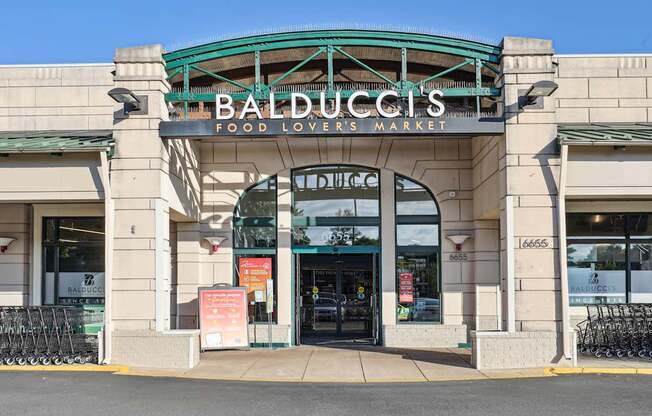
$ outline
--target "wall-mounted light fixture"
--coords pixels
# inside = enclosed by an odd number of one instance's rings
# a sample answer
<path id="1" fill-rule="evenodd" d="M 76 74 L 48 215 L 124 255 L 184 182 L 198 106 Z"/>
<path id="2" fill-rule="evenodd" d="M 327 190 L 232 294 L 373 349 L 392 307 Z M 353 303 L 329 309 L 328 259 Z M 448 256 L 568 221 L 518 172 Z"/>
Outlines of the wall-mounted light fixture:
<path id="1" fill-rule="evenodd" d="M 211 254 L 217 253 L 219 249 L 221 243 L 225 241 L 227 238 L 223 236 L 215 236 L 211 237 L 205 237 L 203 240 L 207 242 L 211 245 Z"/>
<path id="2" fill-rule="evenodd" d="M 547 97 L 552 95 L 558 88 L 558 84 L 549 80 L 536 81 L 527 91 L 519 91 L 519 108 L 523 108 L 527 106 L 528 108 L 539 109 L 543 108 L 543 101 L 540 97 Z"/>
<path id="3" fill-rule="evenodd" d="M 0 253 L 5 253 L 12 242 L 16 240 L 15 238 L 11 237 L 0 237 Z"/>
<path id="4" fill-rule="evenodd" d="M 446 236 L 455 246 L 456 251 L 461 251 L 463 243 L 469 238 L 471 237 L 471 232 L 467 231 L 449 231 Z"/>
<path id="5" fill-rule="evenodd" d="M 127 88 L 117 87 L 108 91 L 108 95 L 116 102 L 124 104 L 123 108 L 123 112 L 126 117 L 130 114 L 141 115 L 147 114 L 148 110 L 148 97 L 145 95 L 137 95 Z"/>

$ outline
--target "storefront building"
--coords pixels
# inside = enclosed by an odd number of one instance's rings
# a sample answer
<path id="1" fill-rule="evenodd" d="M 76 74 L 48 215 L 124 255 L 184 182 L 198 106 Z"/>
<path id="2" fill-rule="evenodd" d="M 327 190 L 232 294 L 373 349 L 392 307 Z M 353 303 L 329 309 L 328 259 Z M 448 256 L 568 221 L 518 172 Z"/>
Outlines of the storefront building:
<path id="1" fill-rule="evenodd" d="M 167 52 L 158 45 L 116 49 L 113 64 L 0 66 L 0 237 L 0 305 L 93 305 L 104 308 L 103 361 L 153 367 L 193 367 L 199 361 L 198 288 L 223 284 L 249 287 L 249 344 L 254 347 L 268 344 L 268 322 L 272 322 L 272 342 L 277 347 L 350 340 L 394 347 L 470 347 L 477 368 L 509 368 L 576 365 L 574 325 L 585 317 L 585 304 L 652 301 L 652 57 L 648 55 L 555 55 L 551 40 L 505 37 L 499 46 L 425 34 L 351 30 L 325 30 L 257 35 Z M 268 278 L 273 279 L 274 309 L 268 314 L 259 287 Z"/>

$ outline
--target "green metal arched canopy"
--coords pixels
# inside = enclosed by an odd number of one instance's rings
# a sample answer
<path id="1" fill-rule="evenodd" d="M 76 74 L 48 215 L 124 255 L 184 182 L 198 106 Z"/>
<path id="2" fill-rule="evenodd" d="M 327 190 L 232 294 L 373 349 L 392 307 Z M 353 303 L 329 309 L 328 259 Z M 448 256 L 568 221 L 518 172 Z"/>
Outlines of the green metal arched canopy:
<path id="1" fill-rule="evenodd" d="M 253 36 L 215 42 L 183 49 L 164 54 L 167 70 L 173 70 L 187 64 L 192 64 L 223 57 L 256 52 L 305 47 L 336 46 L 356 46 L 402 48 L 441 53 L 476 59 L 491 63 L 498 63 L 501 51 L 500 47 L 473 41 L 434 35 L 407 33 L 388 31 L 350 30 L 320 30 L 316 31 L 304 31 Z"/>
<path id="2" fill-rule="evenodd" d="M 306 94 L 315 100 L 323 91 L 331 99 L 337 90 L 344 98 L 355 92 L 349 87 L 335 83 L 334 54 L 372 74 L 385 89 L 394 89 L 402 98 L 412 94 L 417 98 L 435 83 L 465 67 L 466 74 L 474 74 L 461 85 L 446 85 L 441 89 L 447 97 L 475 97 L 478 114 L 481 108 L 480 97 L 499 97 L 502 92 L 488 81 L 486 73 L 500 73 L 494 65 L 500 62 L 501 47 L 479 42 L 435 35 L 389 31 L 365 30 L 310 30 L 252 36 L 220 41 L 178 50 L 164 54 L 169 81 L 176 79 L 174 90 L 166 95 L 166 101 L 184 103 L 184 114 L 188 114 L 188 102 L 206 102 L 215 101 L 215 91 L 202 85 L 191 87 L 191 72 L 215 80 L 232 88 L 227 92 L 236 100 L 243 100 L 251 94 L 257 99 L 263 100 L 269 98 L 270 91 L 278 90 L 275 94 L 278 99 L 287 99 L 290 93 L 278 89 L 289 76 L 300 70 L 319 57 L 326 57 L 323 74 L 328 82 L 305 90 Z M 301 61 L 293 61 L 292 67 L 270 79 L 269 73 L 265 78 L 261 72 L 261 53 L 293 49 L 306 50 L 307 57 Z M 390 49 L 400 52 L 400 70 L 395 79 L 375 68 L 372 62 L 355 54 L 354 50 L 367 47 Z M 230 77 L 228 73 L 207 67 L 212 61 L 241 55 L 253 57 L 253 70 L 249 77 L 253 83 Z M 456 57 L 443 65 L 432 64 L 426 74 L 422 73 L 416 79 L 408 74 L 408 51 L 416 51 Z M 369 97 L 378 96 L 378 87 L 368 89 Z"/>

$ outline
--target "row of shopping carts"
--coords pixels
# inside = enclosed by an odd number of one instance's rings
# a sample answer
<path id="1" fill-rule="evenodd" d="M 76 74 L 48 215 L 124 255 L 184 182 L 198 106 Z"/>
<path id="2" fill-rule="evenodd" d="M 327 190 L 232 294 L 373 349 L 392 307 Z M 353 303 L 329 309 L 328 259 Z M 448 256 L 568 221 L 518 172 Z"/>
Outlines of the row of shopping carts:
<path id="1" fill-rule="evenodd" d="M 587 319 L 578 324 L 578 352 L 587 355 L 592 355 L 598 358 L 604 357 L 631 358 L 637 357 L 642 358 L 652 358 L 652 304 L 612 304 L 608 305 L 587 305 Z"/>
<path id="2" fill-rule="evenodd" d="M 86 325 L 95 323 L 100 317 L 95 314 L 78 307 L 44 306 L 40 307 L 0 307 L 0 365 L 54 365 L 98 362 L 98 340 L 97 335 L 88 334 L 85 330 Z"/>

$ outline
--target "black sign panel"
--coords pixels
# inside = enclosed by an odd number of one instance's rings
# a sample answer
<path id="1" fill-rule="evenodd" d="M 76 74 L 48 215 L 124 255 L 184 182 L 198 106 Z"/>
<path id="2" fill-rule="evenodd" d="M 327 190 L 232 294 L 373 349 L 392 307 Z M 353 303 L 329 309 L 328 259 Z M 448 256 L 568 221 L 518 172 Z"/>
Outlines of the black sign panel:
<path id="1" fill-rule="evenodd" d="M 373 135 L 419 135 L 502 134 L 504 130 L 504 120 L 497 118 L 368 118 L 364 119 L 348 118 L 333 119 L 230 120 L 202 120 L 168 121 L 160 122 L 160 136 L 171 138 L 228 136 L 262 137 L 267 136 L 319 136 L 328 135 L 332 136 Z"/>

